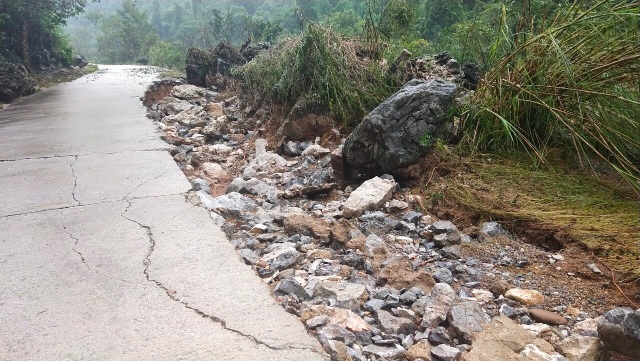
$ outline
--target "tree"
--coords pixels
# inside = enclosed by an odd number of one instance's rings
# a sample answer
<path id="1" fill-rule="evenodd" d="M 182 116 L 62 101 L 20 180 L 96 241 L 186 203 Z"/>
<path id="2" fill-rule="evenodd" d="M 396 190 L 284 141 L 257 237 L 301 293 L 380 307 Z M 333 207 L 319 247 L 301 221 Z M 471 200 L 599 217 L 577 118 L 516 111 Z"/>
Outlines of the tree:
<path id="1" fill-rule="evenodd" d="M 0 4 L 0 13 L 4 14 L 4 19 L 1 32 L 9 39 L 9 45 L 16 50 L 20 50 L 22 60 L 25 66 L 29 71 L 33 71 L 31 45 L 34 43 L 42 43 L 43 36 L 57 37 L 56 33 L 60 25 L 64 25 L 68 18 L 81 12 L 86 4 L 86 0 L 3 0 Z"/>
<path id="2" fill-rule="evenodd" d="M 109 62 L 118 63 L 131 63 L 140 57 L 146 56 L 150 48 L 154 45 L 157 40 L 156 31 L 147 18 L 145 14 L 140 11 L 131 0 L 124 0 L 122 8 L 112 15 L 107 17 L 102 23 L 102 35 L 98 38 L 99 49 Z"/>

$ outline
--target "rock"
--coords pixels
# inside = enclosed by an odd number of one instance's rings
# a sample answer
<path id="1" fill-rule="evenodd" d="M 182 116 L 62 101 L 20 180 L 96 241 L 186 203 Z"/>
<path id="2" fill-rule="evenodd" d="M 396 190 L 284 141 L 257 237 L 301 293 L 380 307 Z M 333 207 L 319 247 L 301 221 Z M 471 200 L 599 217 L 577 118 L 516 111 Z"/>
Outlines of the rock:
<path id="1" fill-rule="evenodd" d="M 7 102 L 19 97 L 33 94 L 35 91 L 34 83 L 31 79 L 27 70 L 23 65 L 11 63 L 0 56 L 0 101 Z"/>
<path id="2" fill-rule="evenodd" d="M 450 345 L 441 344 L 431 349 L 431 354 L 434 356 L 436 360 L 441 361 L 458 361 L 461 357 L 462 354 L 460 350 L 454 347 L 448 346 Z"/>
<path id="3" fill-rule="evenodd" d="M 316 334 L 319 339 L 325 338 L 329 340 L 334 340 L 343 342 L 347 345 L 351 345 L 356 342 L 356 335 L 345 328 L 339 325 L 335 324 L 328 324 L 320 329 Z"/>
<path id="4" fill-rule="evenodd" d="M 507 292 L 506 291 L 510 289 L 510 287 L 509 283 L 503 280 L 496 280 L 491 283 L 489 287 L 489 291 L 493 293 L 495 297 L 498 297 L 503 295 Z"/>
<path id="5" fill-rule="evenodd" d="M 211 188 L 210 184 L 206 180 L 198 178 L 191 180 L 192 188 L 195 191 L 202 191 L 208 194 L 212 193 L 211 192 Z"/>
<path id="6" fill-rule="evenodd" d="M 498 235 L 505 235 L 509 233 L 497 222 L 486 222 L 481 225 L 481 228 L 480 233 L 483 235 L 487 236 L 494 237 Z"/>
<path id="7" fill-rule="evenodd" d="M 589 337 L 577 335 L 574 334 L 566 338 L 558 343 L 558 347 L 561 353 L 570 361 L 597 361 L 601 351 L 601 341 L 596 337 Z"/>
<path id="8" fill-rule="evenodd" d="M 407 352 L 406 357 L 409 361 L 431 361 L 431 349 L 432 347 L 429 342 L 425 339 L 419 340 L 413 345 L 409 348 Z"/>
<path id="9" fill-rule="evenodd" d="M 616 308 L 607 312 L 600 318 L 597 329 L 600 338 L 603 342 L 606 349 L 633 358 L 640 358 L 640 310 L 634 311 L 629 308 Z"/>
<path id="10" fill-rule="evenodd" d="M 239 251 L 240 255 L 245 263 L 249 265 L 255 265 L 259 260 L 259 256 L 255 253 L 256 252 L 246 248 Z"/>
<path id="11" fill-rule="evenodd" d="M 313 329 L 322 326 L 326 325 L 329 321 L 330 319 L 328 316 L 324 315 L 319 315 L 321 316 L 316 316 L 305 321 L 305 325 L 310 329 Z"/>
<path id="12" fill-rule="evenodd" d="M 296 157 L 301 155 L 303 150 L 300 146 L 300 143 L 295 142 L 291 141 L 288 141 L 283 143 L 282 151 L 285 155 L 293 157 Z"/>
<path id="13" fill-rule="evenodd" d="M 249 180 L 245 180 L 242 178 L 235 178 L 229 185 L 226 191 L 227 194 L 237 192 L 237 193 L 246 194 L 258 195 L 259 196 L 266 197 L 270 202 L 275 203 L 278 197 L 278 190 L 276 187 L 269 185 L 264 182 L 254 178 L 250 178 Z"/>
<path id="14" fill-rule="evenodd" d="M 428 341 L 435 345 L 444 344 L 449 345 L 451 342 L 451 338 L 449 333 L 445 327 L 439 326 L 438 326 L 429 333 L 428 337 Z"/>
<path id="15" fill-rule="evenodd" d="M 346 218 L 351 218 L 358 217 L 363 214 L 366 210 L 375 210 L 379 208 L 392 197 L 396 182 L 376 177 L 365 182 L 353 192 L 351 194 L 343 206 L 343 216 Z"/>
<path id="16" fill-rule="evenodd" d="M 329 339 L 325 337 L 321 334 L 318 338 L 325 351 L 330 355 L 332 361 L 353 361 L 349 356 L 348 352 L 349 349 L 344 342 Z"/>
<path id="17" fill-rule="evenodd" d="M 396 200 L 391 200 L 388 205 L 387 208 L 389 212 L 391 212 L 395 213 L 403 211 L 409 208 L 409 204 L 407 202 Z"/>
<path id="18" fill-rule="evenodd" d="M 447 319 L 447 316 L 452 307 L 455 296 L 455 292 L 452 287 L 445 283 L 438 283 L 433 286 L 433 288 L 428 296 L 420 298 L 412 307 L 415 312 L 423 316 L 422 320 L 421 327 L 429 329 L 434 329 Z"/>
<path id="19" fill-rule="evenodd" d="M 573 331 L 583 336 L 598 337 L 598 333 L 597 329 L 598 327 L 599 318 L 594 319 L 592 318 L 588 318 L 584 320 L 579 322 L 574 325 Z"/>
<path id="20" fill-rule="evenodd" d="M 440 221 L 434 222 L 431 226 L 434 234 L 433 241 L 438 247 L 444 247 L 459 244 L 461 243 L 461 237 L 459 232 L 456 226 L 452 222 L 448 221 Z"/>
<path id="21" fill-rule="evenodd" d="M 373 233 L 366 237 L 365 244 L 365 255 L 369 257 L 373 257 L 377 255 L 386 254 L 386 245 L 382 239 Z"/>
<path id="22" fill-rule="evenodd" d="M 187 101 L 181 100 L 171 97 L 167 98 L 160 103 L 159 106 L 165 116 L 175 115 L 186 112 L 192 110 L 195 106 Z M 164 123 L 168 123 L 164 118 L 163 121 Z"/>
<path id="23" fill-rule="evenodd" d="M 215 211 L 223 215 L 239 217 L 245 212 L 254 212 L 257 210 L 257 206 L 254 201 L 238 193 L 231 193 L 221 196 L 213 198 L 209 195 L 202 191 L 197 192 L 198 197 L 199 196 L 202 203 L 205 208 Z"/>
<path id="24" fill-rule="evenodd" d="M 218 183 L 226 180 L 230 180 L 230 177 L 220 164 L 208 162 L 209 163 L 204 163 L 201 167 L 204 174 L 206 178 L 210 179 L 214 183 Z"/>
<path id="25" fill-rule="evenodd" d="M 386 311 L 382 310 L 378 310 L 376 314 L 376 321 L 380 330 L 388 334 L 401 334 L 406 335 L 414 333 L 419 328 L 411 320 L 404 318 L 394 316 L 390 313 Z"/>
<path id="26" fill-rule="evenodd" d="M 398 360 L 403 358 L 407 353 L 405 349 L 399 346 L 395 347 L 387 347 L 375 345 L 368 345 L 363 348 L 364 353 L 374 355 L 384 360 Z"/>
<path id="27" fill-rule="evenodd" d="M 171 96 L 178 99 L 183 100 L 193 100 L 204 97 L 206 93 L 206 89 L 193 85 L 186 84 L 184 85 L 178 85 L 174 87 L 171 91 Z"/>
<path id="28" fill-rule="evenodd" d="M 471 344 L 473 340 L 474 334 L 481 332 L 484 328 L 482 326 L 490 322 L 490 318 L 476 302 L 471 301 L 465 302 L 453 306 L 448 316 L 448 321 L 462 341 L 466 343 Z"/>
<path id="29" fill-rule="evenodd" d="M 277 154 L 266 151 L 267 143 L 265 139 L 258 139 L 255 141 L 256 151 L 256 157 L 247 165 L 243 171 L 243 175 L 246 177 L 254 177 L 262 173 L 271 174 L 279 171 L 287 165 L 287 160 Z"/>
<path id="30" fill-rule="evenodd" d="M 519 289 L 511 289 L 506 292 L 504 296 L 507 298 L 514 300 L 522 304 L 531 306 L 536 305 L 540 305 L 544 303 L 544 297 L 539 291 L 526 289 Z"/>
<path id="31" fill-rule="evenodd" d="M 550 325 L 563 325 L 567 324 L 567 319 L 557 313 L 540 309 L 529 309 L 529 314 L 532 319 L 538 322 L 544 323 Z"/>
<path id="32" fill-rule="evenodd" d="M 215 102 L 211 102 L 206 104 L 205 109 L 208 114 L 213 118 L 218 118 L 224 116 L 224 104 L 222 103 Z"/>
<path id="33" fill-rule="evenodd" d="M 301 301 L 311 298 L 302 286 L 295 279 L 291 278 L 286 278 L 278 283 L 273 292 L 277 295 L 284 295 L 284 296 L 292 294 L 296 295 Z"/>
<path id="34" fill-rule="evenodd" d="M 288 246 L 281 246 L 270 252 L 265 255 L 260 259 L 263 261 L 273 270 L 283 270 L 287 269 L 291 267 L 301 260 L 302 254 L 292 247 Z"/>
<path id="35" fill-rule="evenodd" d="M 551 353 L 547 353 L 541 350 L 535 345 L 531 344 L 525 346 L 525 348 L 520 352 L 520 356 L 524 357 L 526 360 L 535 361 L 568 361 L 565 357 L 553 352 Z"/>
<path id="36" fill-rule="evenodd" d="M 73 59 L 73 66 L 80 67 L 78 68 L 83 68 L 87 66 L 89 64 L 88 62 L 83 56 L 79 55 L 75 55 Z"/>
<path id="37" fill-rule="evenodd" d="M 410 165 L 428 152 L 430 146 L 440 138 L 447 142 L 453 139 L 455 135 L 452 118 L 448 114 L 457 87 L 453 84 L 439 79 L 426 81 L 414 79 L 372 111 L 356 128 L 346 140 L 344 148 L 345 161 L 353 171 L 367 175 L 380 175 Z"/>
<path id="38" fill-rule="evenodd" d="M 597 274 L 601 274 L 602 272 L 597 266 L 595 263 L 589 263 L 588 265 L 587 263 L 587 268 L 589 268 L 592 272 Z"/>
<path id="39" fill-rule="evenodd" d="M 407 256 L 401 256 L 390 262 L 378 273 L 379 280 L 397 289 L 400 289 L 414 287 L 419 287 L 426 293 L 431 292 L 431 290 L 435 284 L 435 282 L 429 273 L 422 269 L 414 271 L 411 262 Z"/>
<path id="40" fill-rule="evenodd" d="M 423 290 L 420 288 L 416 287 L 412 287 L 402 293 L 400 297 L 400 301 L 404 304 L 410 305 L 414 303 L 417 299 L 422 297 L 425 295 Z"/>
<path id="41" fill-rule="evenodd" d="M 485 325 L 481 333 L 476 334 L 472 349 L 465 356 L 465 361 L 487 361 L 491 360 L 512 361 L 522 361 L 530 359 L 524 359 L 519 354 L 527 345 L 533 344 L 545 352 L 550 353 L 554 351 L 554 347 L 547 342 L 536 337 L 505 316 L 501 316 L 492 320 L 489 325 Z"/>
<path id="42" fill-rule="evenodd" d="M 329 280 L 323 280 L 318 282 L 313 291 L 313 297 L 322 297 L 335 301 L 335 306 L 353 310 L 358 310 L 360 306 L 360 302 L 367 298 L 366 286 L 360 284 L 352 283 L 343 280 L 339 281 Z"/>
<path id="43" fill-rule="evenodd" d="M 355 333 L 359 333 L 371 331 L 371 326 L 359 316 L 350 310 L 346 309 L 332 307 L 321 305 L 317 305 L 302 311 L 301 320 L 305 322 L 319 316 L 325 316 L 329 317 L 329 322 L 339 325 Z"/>
<path id="44" fill-rule="evenodd" d="M 433 274 L 434 279 L 438 282 L 441 283 L 451 284 L 453 281 L 453 276 L 452 272 L 448 269 L 444 268 L 438 268 Z"/>

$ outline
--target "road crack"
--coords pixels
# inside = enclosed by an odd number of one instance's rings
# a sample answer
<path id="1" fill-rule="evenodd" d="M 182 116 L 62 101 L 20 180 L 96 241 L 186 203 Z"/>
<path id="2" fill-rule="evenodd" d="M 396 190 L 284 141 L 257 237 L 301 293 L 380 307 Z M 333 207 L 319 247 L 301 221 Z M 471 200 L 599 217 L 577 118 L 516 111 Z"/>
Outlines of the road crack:
<path id="1" fill-rule="evenodd" d="M 76 197 L 76 192 L 78 184 L 78 178 L 75 173 L 74 166 L 78 160 L 80 156 L 76 155 L 75 154 L 74 159 L 70 165 L 71 172 L 74 179 L 74 185 L 72 191 L 72 197 L 73 199 L 77 204 L 80 207 L 81 203 Z"/>
<path id="2" fill-rule="evenodd" d="M 121 213 L 121 217 L 137 225 L 146 231 L 149 242 L 148 250 L 143 261 L 143 273 L 147 281 L 153 284 L 162 290 L 173 301 L 179 303 L 184 307 L 202 317 L 210 320 L 220 325 L 226 330 L 234 333 L 249 340 L 254 343 L 276 351 L 297 350 L 314 351 L 308 348 L 291 346 L 282 347 L 274 346 L 260 340 L 254 336 L 235 329 L 228 326 L 225 320 L 205 312 L 191 305 L 177 296 L 177 292 L 165 285 L 160 281 L 152 277 L 150 273 L 151 257 L 155 250 L 157 244 L 154 238 L 152 227 L 134 219 L 126 216 L 126 214 L 133 205 L 132 201 L 127 199 L 128 205 L 125 210 Z M 178 217 L 174 216 L 172 219 Z M 190 209 L 196 206 L 189 208 Z"/>

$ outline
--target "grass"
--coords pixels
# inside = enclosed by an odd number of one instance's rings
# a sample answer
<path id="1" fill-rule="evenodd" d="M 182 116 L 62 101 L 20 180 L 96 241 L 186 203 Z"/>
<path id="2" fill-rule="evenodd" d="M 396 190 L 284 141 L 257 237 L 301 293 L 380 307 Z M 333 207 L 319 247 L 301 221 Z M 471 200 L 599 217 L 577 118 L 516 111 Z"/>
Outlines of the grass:
<path id="1" fill-rule="evenodd" d="M 359 41 L 343 37 L 330 29 L 309 22 L 301 35 L 287 39 L 239 69 L 235 71 L 248 88 L 260 95 L 266 100 L 288 104 L 301 100 L 315 106 L 327 107 L 332 116 L 346 124 L 356 124 L 370 111 L 396 90 L 398 86 L 397 80 L 389 75 L 385 66 L 381 66 L 378 62 L 361 57 L 363 46 Z"/>
<path id="2" fill-rule="evenodd" d="M 559 12 L 554 20 L 540 30 L 527 29 L 504 37 L 512 50 L 497 61 L 487 74 L 472 98 L 465 125 L 467 140 L 475 147 L 483 151 L 506 152 L 525 150 L 540 161 L 546 162 L 546 151 L 551 148 L 573 149 L 583 167 L 589 167 L 593 155 L 609 164 L 639 191 L 640 187 L 640 40 L 639 32 L 640 3 L 602 0 L 586 8 L 578 3 Z"/>
<path id="3" fill-rule="evenodd" d="M 429 198 L 480 216 L 484 219 L 496 219 L 514 228 L 540 229 L 559 234 L 562 238 L 577 242 L 609 265 L 617 274 L 621 283 L 629 282 L 640 278 L 640 249 L 638 245 L 640 234 L 640 198 L 628 184 L 614 172 L 608 176 L 597 179 L 591 174 L 569 170 L 568 164 L 562 162 L 564 155 L 549 159 L 555 166 L 535 167 L 524 157 L 497 158 L 484 155 L 480 156 L 454 159 L 449 155 L 439 167 L 448 169 L 447 175 L 426 184 L 424 190 Z"/>

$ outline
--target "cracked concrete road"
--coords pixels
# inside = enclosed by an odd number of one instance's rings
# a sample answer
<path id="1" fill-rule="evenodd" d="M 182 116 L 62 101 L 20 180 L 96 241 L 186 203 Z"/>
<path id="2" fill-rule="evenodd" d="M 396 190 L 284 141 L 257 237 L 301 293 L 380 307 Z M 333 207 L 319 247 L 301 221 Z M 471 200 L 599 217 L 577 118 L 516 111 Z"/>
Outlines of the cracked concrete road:
<path id="1" fill-rule="evenodd" d="M 317 341 L 308 335 L 298 320 L 278 306 L 270 296 L 268 287 L 241 261 L 221 230 L 213 224 L 207 211 L 185 201 L 190 185 L 169 155 L 138 99 L 154 75 L 144 68 L 113 66 L 69 84 L 61 85 L 22 100 L 0 112 L 0 291 L 0 360 L 278 360 L 325 360 Z"/>

